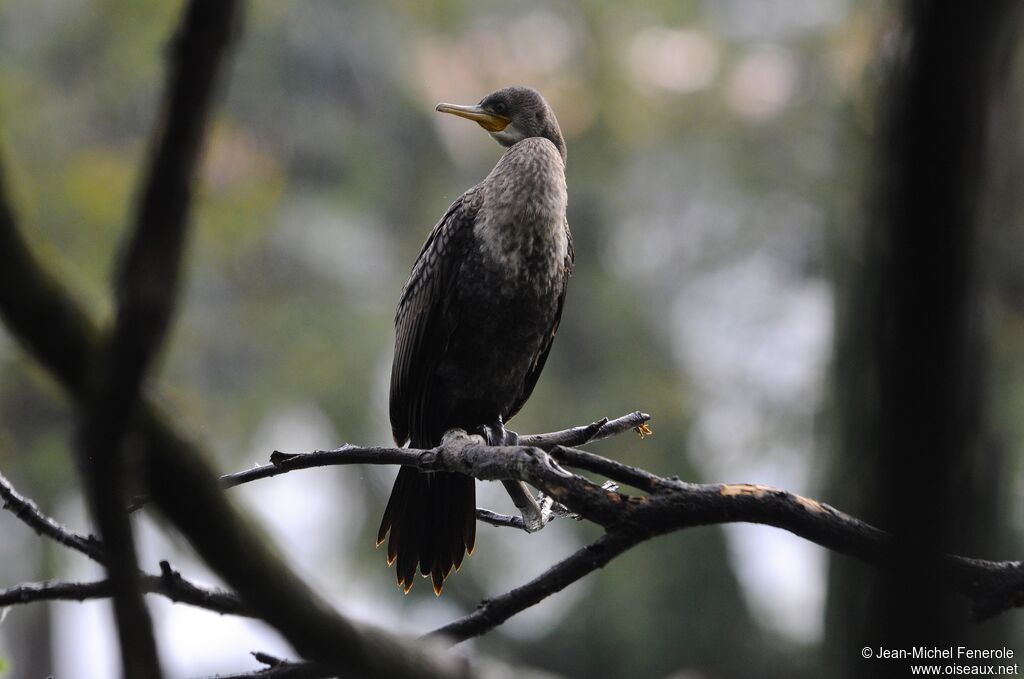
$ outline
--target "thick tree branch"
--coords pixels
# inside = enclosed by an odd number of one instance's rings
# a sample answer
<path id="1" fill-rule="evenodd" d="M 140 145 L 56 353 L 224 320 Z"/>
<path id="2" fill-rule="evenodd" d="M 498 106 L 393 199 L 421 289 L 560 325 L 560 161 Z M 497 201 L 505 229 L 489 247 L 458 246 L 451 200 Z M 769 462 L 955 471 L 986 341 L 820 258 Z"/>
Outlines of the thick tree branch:
<path id="1" fill-rule="evenodd" d="M 86 377 L 97 349 L 99 332 L 95 322 L 56 275 L 40 262 L 17 227 L 6 183 L 5 167 L 0 162 L 0 316 L 9 330 L 36 359 L 77 400 L 84 397 Z"/>
<path id="2" fill-rule="evenodd" d="M 92 366 L 91 400 L 81 413 L 79 460 L 91 509 L 104 543 L 125 676 L 158 678 L 162 676 L 150 617 L 142 599 L 133 534 L 124 506 L 126 435 L 139 405 L 143 380 L 161 346 L 175 306 L 193 182 L 217 78 L 226 53 L 235 20 L 235 0 L 193 0 L 188 6 L 172 44 L 168 85 L 134 227 L 126 241 L 115 285 L 117 304 L 115 324 Z"/>
<path id="3" fill-rule="evenodd" d="M 926 556 L 963 544 L 973 551 L 1003 542 L 1009 533 L 999 525 L 1010 468 L 1003 456 L 998 421 L 990 404 L 993 355 L 1000 341 L 987 325 L 988 248 L 998 242 L 1004 216 L 989 206 L 993 146 L 1005 144 L 1019 112 L 999 111 L 1015 81 L 1023 5 L 1015 0 L 995 0 L 975 5 L 907 0 L 901 3 L 888 42 L 887 86 L 875 95 L 878 105 L 865 225 L 846 277 L 857 270 L 840 299 L 848 298 L 837 355 L 843 365 L 834 395 L 843 403 L 840 455 L 852 458 L 846 467 L 860 475 L 863 500 L 895 536 L 902 562 L 877 578 L 857 581 L 866 595 L 854 605 L 837 599 L 836 622 L 835 639 L 871 635 L 879 644 L 895 648 L 964 638 L 967 631 L 961 615 L 932 593 L 950 573 L 921 568 Z M 857 659 L 845 676 L 858 676 L 864 669 Z M 891 663 L 880 676 L 896 676 L 896 665 Z M 985 607 L 975 603 L 976 616 Z"/>
<path id="4" fill-rule="evenodd" d="M 110 344 L 117 351 L 111 378 L 115 387 L 133 401 L 144 375 L 161 347 L 177 302 L 181 267 L 188 230 L 188 218 L 207 120 L 211 110 L 216 87 L 238 20 L 238 3 L 234 0 L 193 0 L 187 7 L 177 34 L 171 44 L 169 77 L 161 119 L 157 124 L 150 164 L 146 172 L 134 227 L 127 237 L 116 277 L 117 317 Z"/>

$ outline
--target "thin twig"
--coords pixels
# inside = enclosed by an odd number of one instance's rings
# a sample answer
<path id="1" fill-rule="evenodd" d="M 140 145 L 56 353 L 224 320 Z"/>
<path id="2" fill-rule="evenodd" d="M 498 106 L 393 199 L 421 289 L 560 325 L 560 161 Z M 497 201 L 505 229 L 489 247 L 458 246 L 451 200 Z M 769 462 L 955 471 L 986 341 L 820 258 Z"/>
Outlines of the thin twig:
<path id="1" fill-rule="evenodd" d="M 588 425 L 575 427 L 569 429 L 540 434 L 520 436 L 520 445 L 548 450 L 556 446 L 581 446 L 590 442 L 602 440 L 635 429 L 651 420 L 651 415 L 638 411 L 610 420 L 604 418 Z"/>
<path id="2" fill-rule="evenodd" d="M 268 666 L 262 669 L 226 675 L 219 675 L 208 679 L 325 679 L 341 676 L 337 671 L 316 663 L 288 661 L 260 652 L 251 653 L 257 661 Z"/>
<path id="3" fill-rule="evenodd" d="M 167 561 L 160 561 L 161 576 L 157 576 L 146 574 L 142 575 L 142 583 L 145 591 L 160 594 L 173 601 L 187 604 L 219 613 L 249 617 L 254 617 L 254 612 L 233 592 L 217 588 L 206 588 L 198 586 L 183 578 L 177 571 L 173 570 Z"/>
<path id="4" fill-rule="evenodd" d="M 20 520 L 29 526 L 38 534 L 49 538 L 79 552 L 98 562 L 103 563 L 105 559 L 101 543 L 93 534 L 88 536 L 77 534 L 42 512 L 35 503 L 17 492 L 8 480 L 0 473 L 0 497 L 3 501 L 3 509 L 10 511 Z"/>
<path id="5" fill-rule="evenodd" d="M 223 590 L 201 588 L 183 579 L 171 570 L 172 575 L 161 575 L 143 574 L 139 576 L 140 592 L 159 594 L 175 602 L 188 604 L 218 613 L 249 617 L 253 615 L 234 594 Z M 24 583 L 0 591 L 0 607 L 46 601 L 81 601 L 112 597 L 112 589 L 110 579 L 91 582 L 76 582 L 50 581 L 38 583 Z"/>

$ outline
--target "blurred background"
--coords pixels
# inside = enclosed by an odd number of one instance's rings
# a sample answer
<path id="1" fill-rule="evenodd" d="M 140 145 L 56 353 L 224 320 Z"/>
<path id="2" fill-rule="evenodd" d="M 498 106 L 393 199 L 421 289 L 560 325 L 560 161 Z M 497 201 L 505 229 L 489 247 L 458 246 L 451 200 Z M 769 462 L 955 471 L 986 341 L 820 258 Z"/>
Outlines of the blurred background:
<path id="1" fill-rule="evenodd" d="M 684 480 L 766 482 L 854 511 L 873 472 L 859 470 L 844 411 L 845 310 L 855 291 L 876 123 L 881 69 L 894 22 L 892 3 L 842 0 L 678 0 L 642 3 L 405 1 L 284 3 L 252 1 L 209 136 L 181 311 L 161 368 L 161 398 L 210 446 L 223 473 L 266 462 L 271 451 L 390 443 L 387 400 L 394 305 L 420 245 L 449 202 L 488 173 L 502 151 L 477 125 L 432 112 L 437 101 L 471 103 L 509 83 L 534 85 L 550 100 L 568 141 L 569 218 L 576 244 L 576 268 L 557 341 L 534 396 L 511 426 L 521 433 L 548 431 L 641 409 L 654 415 L 652 438 L 626 436 L 592 446 L 594 451 Z M 845 631 L 866 570 L 775 528 L 738 525 L 685 531 L 641 546 L 483 638 L 458 647 L 583 677 L 829 677 L 873 640 Z M 131 207 L 163 80 L 163 53 L 181 9 L 180 1 L 8 0 L 0 4 L 0 131 L 15 204 L 27 234 L 98 317 L 109 318 L 108 277 Z M 436 600 L 425 582 L 403 597 L 373 540 L 395 471 L 352 467 L 297 472 L 230 491 L 261 520 L 294 565 L 346 614 L 416 636 L 471 610 L 478 600 L 525 582 L 599 534 L 597 527 L 560 520 L 535 536 L 480 525 L 477 550 Z M 994 187 L 981 256 L 986 451 L 998 451 L 982 540 L 970 554 L 999 560 L 1022 556 L 1024 416 L 1024 199 L 1009 180 Z M 0 470 L 47 512 L 78 530 L 89 531 L 70 450 L 73 416 L 60 390 L 0 329 Z M 0 617 L 0 677 L 112 677 L 119 668 L 107 602 L 21 606 Z M 168 676 L 187 677 L 257 668 L 248 651 L 293 655 L 269 627 L 149 598 Z M 100 578 L 95 564 L 38 538 L 9 514 L 0 513 L 0 588 L 28 580 Z M 197 582 L 216 583 L 178 537 L 140 515 L 140 561 L 151 572 L 162 558 Z M 980 645 L 1005 644 L 1024 653 L 1019 613 L 973 629 Z M 1020 115 L 1011 117 L 997 159 L 1004 178 L 1022 167 Z M 480 506 L 513 511 L 500 484 L 480 484 Z M 1022 100 L 1018 77 L 1006 100 Z"/>

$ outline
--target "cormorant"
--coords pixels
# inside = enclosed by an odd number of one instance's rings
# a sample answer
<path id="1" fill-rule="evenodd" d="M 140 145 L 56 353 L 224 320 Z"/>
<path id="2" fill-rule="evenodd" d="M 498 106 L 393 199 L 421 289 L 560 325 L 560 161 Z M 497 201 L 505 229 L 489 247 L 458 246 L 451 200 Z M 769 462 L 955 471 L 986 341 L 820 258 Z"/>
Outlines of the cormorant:
<path id="1" fill-rule="evenodd" d="M 566 215 L 565 143 L 551 107 L 535 89 L 515 85 L 492 93 L 472 107 L 440 103 L 435 110 L 475 121 L 503 146 L 508 147 L 488 176 L 454 201 L 430 233 L 417 258 L 401 294 L 396 313 L 396 338 L 390 390 L 390 417 L 395 444 L 427 449 L 439 445 L 445 431 L 455 428 L 483 434 L 489 445 L 512 445 L 518 438 L 503 427 L 529 398 L 544 365 L 558 327 L 574 256 Z M 401 467 L 377 533 L 378 546 L 390 532 L 387 557 L 389 565 L 397 561 L 397 582 L 408 593 L 417 569 L 431 577 L 435 594 L 440 594 L 445 579 L 475 547 L 475 479 L 453 472 L 422 473 L 411 467 Z"/>

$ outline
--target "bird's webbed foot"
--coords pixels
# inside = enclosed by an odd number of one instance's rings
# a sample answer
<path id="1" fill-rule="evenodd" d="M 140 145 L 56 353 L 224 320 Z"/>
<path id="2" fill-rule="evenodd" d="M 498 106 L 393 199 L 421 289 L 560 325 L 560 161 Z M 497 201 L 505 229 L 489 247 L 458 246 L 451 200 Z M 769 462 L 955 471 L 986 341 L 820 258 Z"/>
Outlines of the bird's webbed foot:
<path id="1" fill-rule="evenodd" d="M 519 446 L 519 435 L 515 432 L 506 428 L 500 417 L 494 422 L 489 424 L 480 425 L 477 429 L 475 433 L 482 435 L 488 446 Z"/>

